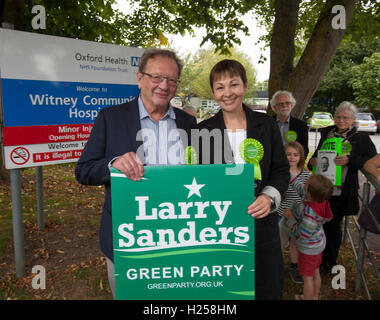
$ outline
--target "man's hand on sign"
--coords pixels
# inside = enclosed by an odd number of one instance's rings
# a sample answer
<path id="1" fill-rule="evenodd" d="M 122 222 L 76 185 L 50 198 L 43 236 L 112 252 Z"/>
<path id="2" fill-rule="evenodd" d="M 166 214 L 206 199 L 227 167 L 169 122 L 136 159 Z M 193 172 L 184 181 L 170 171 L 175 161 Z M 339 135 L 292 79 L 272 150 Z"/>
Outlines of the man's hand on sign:
<path id="1" fill-rule="evenodd" d="M 269 196 L 264 194 L 260 194 L 256 199 L 248 208 L 248 214 L 250 214 L 253 218 L 260 219 L 265 217 L 269 214 L 271 206 L 271 200 Z"/>
<path id="2" fill-rule="evenodd" d="M 334 158 L 334 163 L 337 165 L 344 166 L 342 165 L 347 165 L 349 162 L 349 158 L 346 156 L 338 156 Z"/>
<path id="3" fill-rule="evenodd" d="M 142 163 L 135 153 L 133 152 L 128 152 L 130 153 L 126 153 L 117 159 L 112 163 L 112 166 L 125 174 L 127 178 L 131 179 L 129 180 L 137 181 L 141 180 L 141 179 L 144 174 L 144 168 Z"/>

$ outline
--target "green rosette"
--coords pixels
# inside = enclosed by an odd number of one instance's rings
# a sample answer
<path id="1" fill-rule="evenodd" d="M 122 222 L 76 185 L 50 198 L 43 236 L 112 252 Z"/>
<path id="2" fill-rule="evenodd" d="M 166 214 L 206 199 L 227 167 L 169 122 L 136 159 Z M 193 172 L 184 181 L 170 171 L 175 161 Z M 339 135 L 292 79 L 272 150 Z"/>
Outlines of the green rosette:
<path id="1" fill-rule="evenodd" d="M 186 164 L 190 165 L 191 164 L 196 164 L 198 163 L 197 158 L 197 153 L 194 147 L 190 146 L 187 146 L 185 150 L 185 158 Z"/>
<path id="2" fill-rule="evenodd" d="M 240 144 L 239 149 L 241 156 L 246 163 L 253 163 L 254 165 L 254 179 L 257 180 L 261 180 L 262 178 L 261 173 L 261 169 L 259 163 L 262 159 L 264 155 L 264 150 L 263 146 L 258 140 L 250 138 L 249 138 L 247 139 L 246 139 Z"/>
<path id="3" fill-rule="evenodd" d="M 342 155 L 346 155 L 350 153 L 352 150 L 352 146 L 350 142 L 346 141 L 347 142 L 342 143 Z"/>
<path id="4" fill-rule="evenodd" d="M 296 141 L 297 139 L 297 133 L 295 131 L 291 130 L 290 130 L 286 132 L 285 137 L 286 141 L 290 142 L 291 141 Z"/>

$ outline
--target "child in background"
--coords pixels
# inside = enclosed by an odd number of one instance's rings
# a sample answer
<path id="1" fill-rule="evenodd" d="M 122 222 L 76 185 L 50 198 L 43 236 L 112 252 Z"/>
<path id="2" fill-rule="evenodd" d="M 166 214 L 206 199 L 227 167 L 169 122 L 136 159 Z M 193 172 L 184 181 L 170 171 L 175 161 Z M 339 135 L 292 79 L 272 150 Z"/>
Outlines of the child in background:
<path id="1" fill-rule="evenodd" d="M 332 215 L 328 199 L 332 196 L 333 190 L 333 185 L 329 179 L 322 175 L 318 174 L 314 174 L 309 178 L 304 186 L 297 178 L 290 184 L 304 200 L 301 204 L 294 202 L 291 208 L 291 213 L 285 213 L 288 217 L 287 224 L 296 235 L 296 244 L 299 251 L 298 269 L 304 280 L 304 284 L 303 295 L 296 295 L 296 300 L 318 300 L 321 283 L 321 279 L 319 271 L 323 251 L 326 245 L 326 241 L 323 226 L 324 223 L 332 219 Z"/>
<path id="2" fill-rule="evenodd" d="M 294 201 L 301 204 L 302 200 L 294 189 L 290 185 L 288 189 L 284 194 L 284 198 L 279 207 L 277 212 L 282 217 L 280 223 L 280 228 L 281 232 L 289 241 L 290 270 L 291 279 L 296 283 L 303 283 L 302 276 L 298 272 L 298 252 L 295 241 L 295 236 L 289 233 L 289 228 L 286 228 L 286 219 L 284 216 L 284 212 L 290 211 L 291 206 Z M 292 182 L 296 177 L 302 185 L 306 182 L 310 175 L 309 171 L 304 168 L 305 162 L 305 156 L 303 147 L 300 143 L 294 141 L 285 143 L 284 147 L 290 166 L 290 178 Z"/>

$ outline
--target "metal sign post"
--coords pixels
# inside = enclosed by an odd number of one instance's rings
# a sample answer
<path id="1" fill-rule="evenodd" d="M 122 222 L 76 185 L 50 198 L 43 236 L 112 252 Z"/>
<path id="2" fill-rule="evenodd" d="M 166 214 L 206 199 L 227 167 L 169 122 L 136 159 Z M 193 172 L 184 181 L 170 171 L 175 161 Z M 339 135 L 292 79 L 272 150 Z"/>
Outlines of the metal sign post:
<path id="1" fill-rule="evenodd" d="M 38 228 L 42 230 L 45 226 L 44 219 L 44 207 L 43 186 L 43 168 L 42 166 L 38 166 L 37 168 L 36 166 L 36 188 L 37 208 L 37 216 Z"/>
<path id="2" fill-rule="evenodd" d="M 23 221 L 22 210 L 21 187 L 21 180 L 20 169 L 11 169 L 10 172 L 11 186 L 12 208 L 12 219 L 13 225 L 14 245 L 15 261 L 16 273 L 16 277 L 19 278 L 25 276 L 25 263 L 24 242 Z"/>

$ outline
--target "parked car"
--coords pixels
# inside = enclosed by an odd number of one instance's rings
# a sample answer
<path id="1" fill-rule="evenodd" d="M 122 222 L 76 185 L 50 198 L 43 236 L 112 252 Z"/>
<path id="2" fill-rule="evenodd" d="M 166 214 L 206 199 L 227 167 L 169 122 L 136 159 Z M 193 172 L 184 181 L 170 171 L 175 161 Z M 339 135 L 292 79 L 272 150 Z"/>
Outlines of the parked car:
<path id="1" fill-rule="evenodd" d="M 371 133 L 373 134 L 377 132 L 377 123 L 375 118 L 372 113 L 358 113 L 357 118 L 358 127 L 358 131 Z"/>
<path id="2" fill-rule="evenodd" d="M 329 126 L 334 125 L 334 122 L 332 114 L 328 112 L 314 112 L 311 117 L 307 120 L 307 123 L 310 129 L 316 129 L 325 127 Z"/>
<path id="3" fill-rule="evenodd" d="M 377 121 L 377 132 L 380 132 L 380 119 L 378 120 Z"/>

